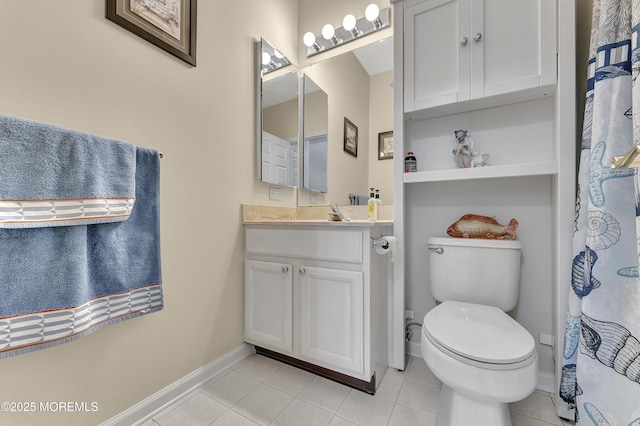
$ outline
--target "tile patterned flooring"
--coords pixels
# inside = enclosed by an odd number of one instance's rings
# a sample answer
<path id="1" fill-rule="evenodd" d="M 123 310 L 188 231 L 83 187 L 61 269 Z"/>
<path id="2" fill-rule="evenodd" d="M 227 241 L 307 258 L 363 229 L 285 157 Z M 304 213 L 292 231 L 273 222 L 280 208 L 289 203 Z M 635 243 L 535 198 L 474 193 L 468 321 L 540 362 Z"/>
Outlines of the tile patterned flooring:
<path id="1" fill-rule="evenodd" d="M 422 425 L 435 426 L 437 401 L 440 390 L 440 383 L 420 358 L 409 358 L 404 372 L 389 368 L 374 397 L 307 372 L 268 358 L 253 354 L 234 367 L 227 370 L 198 390 L 186 395 L 145 422 L 141 426 L 202 425 L 252 426 L 257 425 L 325 425 L 334 426 L 377 425 L 400 426 Z M 574 424 L 557 417 L 552 395 L 536 390 L 531 396 L 510 406 L 513 426 L 568 426 Z"/>

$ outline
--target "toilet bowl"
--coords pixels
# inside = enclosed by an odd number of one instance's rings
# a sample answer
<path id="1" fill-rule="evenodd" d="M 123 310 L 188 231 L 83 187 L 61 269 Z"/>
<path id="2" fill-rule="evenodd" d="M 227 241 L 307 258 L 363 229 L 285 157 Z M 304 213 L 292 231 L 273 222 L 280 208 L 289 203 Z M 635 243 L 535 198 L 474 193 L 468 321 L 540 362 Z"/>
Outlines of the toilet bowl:
<path id="1" fill-rule="evenodd" d="M 445 301 L 427 313 L 424 317 L 421 342 L 421 350 L 425 361 L 435 376 L 443 382 L 437 413 L 438 426 L 506 426 L 511 425 L 508 403 L 520 400 L 528 396 L 535 389 L 538 372 L 537 354 L 534 340 L 530 333 L 503 311 L 495 307 L 456 301 Z"/>

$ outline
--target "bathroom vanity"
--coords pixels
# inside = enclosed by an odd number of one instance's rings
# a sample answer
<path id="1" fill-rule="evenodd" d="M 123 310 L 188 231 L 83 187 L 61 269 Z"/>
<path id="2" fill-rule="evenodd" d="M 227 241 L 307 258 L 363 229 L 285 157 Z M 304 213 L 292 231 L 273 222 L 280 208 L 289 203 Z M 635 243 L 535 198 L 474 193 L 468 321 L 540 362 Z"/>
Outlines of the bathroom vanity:
<path id="1" fill-rule="evenodd" d="M 292 221 L 245 223 L 245 341 L 255 345 L 257 353 L 288 363 L 372 394 L 386 371 L 388 348 L 388 298 L 390 269 L 389 254 L 379 255 L 372 245 L 372 239 L 393 234 L 391 222 L 371 224 L 365 221 L 331 222 L 326 220 Z"/>

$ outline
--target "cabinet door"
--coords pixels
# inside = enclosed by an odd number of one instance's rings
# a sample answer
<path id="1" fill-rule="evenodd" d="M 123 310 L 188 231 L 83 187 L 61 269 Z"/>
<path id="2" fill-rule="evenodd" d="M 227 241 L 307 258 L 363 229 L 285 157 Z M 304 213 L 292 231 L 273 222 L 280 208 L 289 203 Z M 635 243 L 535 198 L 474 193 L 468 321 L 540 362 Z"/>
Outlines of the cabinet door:
<path id="1" fill-rule="evenodd" d="M 472 2 L 470 39 L 472 56 L 471 61 L 471 98 L 478 98 L 529 89 L 555 83 L 556 79 L 556 54 L 555 37 L 556 31 L 555 0 L 484 0 Z"/>
<path id="2" fill-rule="evenodd" d="M 246 260 L 245 265 L 245 341 L 272 349 L 292 353 L 292 264 Z"/>
<path id="3" fill-rule="evenodd" d="M 469 39 L 470 16 L 469 0 L 427 0 L 404 10 L 405 42 L 405 112 L 470 99 L 469 65 L 471 43 Z"/>
<path id="4" fill-rule="evenodd" d="M 362 375 L 364 370 L 363 349 L 364 342 L 363 293 L 363 273 L 359 272 L 303 266 L 299 269 L 300 331 L 301 355 L 307 360 L 326 367 Z"/>
<path id="5" fill-rule="evenodd" d="M 550 85 L 556 83 L 556 0 L 426 0 L 404 10 L 405 113 L 427 108 Z"/>

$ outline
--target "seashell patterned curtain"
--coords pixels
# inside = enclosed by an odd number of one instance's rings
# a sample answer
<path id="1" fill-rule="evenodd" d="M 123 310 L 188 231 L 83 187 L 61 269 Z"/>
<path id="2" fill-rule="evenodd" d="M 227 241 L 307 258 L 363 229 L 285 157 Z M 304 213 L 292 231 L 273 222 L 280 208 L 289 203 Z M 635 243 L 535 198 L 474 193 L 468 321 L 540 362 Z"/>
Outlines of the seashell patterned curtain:
<path id="1" fill-rule="evenodd" d="M 563 351 L 561 384 L 558 394 L 558 409 L 560 414 L 573 413 L 579 425 L 609 425 L 640 426 L 640 282 L 638 272 L 638 250 L 640 242 L 640 199 L 638 187 L 638 171 L 633 169 L 611 169 L 610 163 L 613 156 L 623 155 L 640 142 L 640 82 L 636 82 L 640 68 L 640 0 L 594 0 L 587 91 L 578 181 L 571 281 Z"/>

